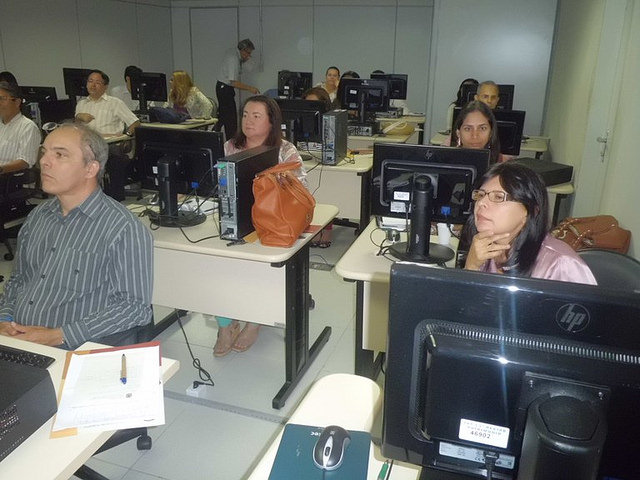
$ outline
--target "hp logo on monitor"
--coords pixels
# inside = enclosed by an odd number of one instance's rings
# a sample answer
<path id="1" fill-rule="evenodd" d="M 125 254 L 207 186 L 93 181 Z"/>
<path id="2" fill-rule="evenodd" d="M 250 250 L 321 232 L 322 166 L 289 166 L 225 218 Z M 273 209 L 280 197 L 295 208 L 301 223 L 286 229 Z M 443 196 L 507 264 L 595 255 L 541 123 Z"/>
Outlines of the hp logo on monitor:
<path id="1" fill-rule="evenodd" d="M 556 321 L 562 329 L 570 333 L 576 333 L 586 329 L 590 322 L 590 315 L 588 310 L 583 306 L 579 304 L 572 304 L 564 304 L 556 313 Z"/>

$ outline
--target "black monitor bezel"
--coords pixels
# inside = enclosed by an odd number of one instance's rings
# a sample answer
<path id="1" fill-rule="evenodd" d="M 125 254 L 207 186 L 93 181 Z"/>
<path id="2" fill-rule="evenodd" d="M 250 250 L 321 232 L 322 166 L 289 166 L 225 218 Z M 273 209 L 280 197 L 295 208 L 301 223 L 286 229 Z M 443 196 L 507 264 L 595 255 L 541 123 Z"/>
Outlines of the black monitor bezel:
<path id="1" fill-rule="evenodd" d="M 86 85 L 88 77 L 94 69 L 79 68 L 63 67 L 63 75 L 65 90 L 65 94 L 67 94 L 69 98 L 80 97 L 85 97 L 89 95 Z"/>
<path id="2" fill-rule="evenodd" d="M 142 85 L 145 85 L 144 92 L 145 93 L 144 97 L 146 101 L 166 102 L 168 97 L 166 74 L 161 72 L 144 72 L 134 81 L 132 81 L 131 92 L 131 96 L 133 100 L 139 100 L 140 95 L 139 91 Z"/>
<path id="3" fill-rule="evenodd" d="M 442 441 L 519 456 L 527 406 L 540 393 L 564 394 L 573 388 L 580 394 L 596 385 L 595 393 L 604 392 L 606 403 L 612 405 L 617 436 L 625 431 L 624 417 L 640 427 L 640 413 L 629 414 L 619 407 L 640 398 L 640 362 L 632 360 L 640 355 L 640 297 L 635 292 L 590 285 L 449 269 L 437 269 L 411 264 L 396 263 L 392 266 L 389 309 L 389 327 L 382 451 L 386 457 L 421 465 L 429 470 L 429 478 L 439 479 L 448 478 L 444 472 L 452 472 L 439 457 L 438 444 Z M 479 417 L 502 411 L 501 403 L 508 404 L 507 426 L 512 430 L 507 447 L 488 447 L 485 443 L 440 437 L 443 427 L 459 435 L 443 416 L 451 415 L 450 422 L 458 422 L 460 415 L 459 405 L 466 405 Z M 488 400 L 460 384 L 459 377 L 467 376 L 481 382 L 484 377 L 470 367 L 483 362 L 495 369 L 504 368 L 504 379 L 509 381 L 510 388 Z M 626 442 L 625 438 L 607 439 L 601 466 L 620 468 L 616 442 Z M 430 327 L 441 320 L 453 324 L 456 332 L 450 345 Z M 452 348 L 463 349 L 459 355 L 465 367 L 457 375 L 448 362 Z M 427 401 L 427 389 L 436 387 L 452 394 L 447 401 Z M 585 312 L 580 324 L 572 326 L 566 320 L 567 305 Z M 466 338 L 460 331 L 475 328 L 497 332 L 489 341 L 484 334 Z M 439 362 L 432 356 L 427 363 L 426 350 L 438 344 L 446 355 Z M 437 404 L 437 425 L 429 431 L 428 406 Z M 537 391 L 530 396 L 528 380 L 543 378 L 547 384 L 534 385 Z M 599 352 L 614 352 L 619 361 L 613 362 L 600 356 Z M 497 342 L 496 350 L 476 343 L 485 341 Z M 515 346 L 503 339 L 519 337 L 524 340 Z M 522 349 L 520 355 L 514 355 L 513 348 Z"/>
<path id="4" fill-rule="evenodd" d="M 469 190 L 465 191 L 464 212 L 459 215 L 445 216 L 436 211 L 432 216 L 433 221 L 461 224 L 465 222 L 472 209 L 471 192 L 477 181 L 489 169 L 490 155 L 490 150 L 476 150 L 427 145 L 396 144 L 388 143 L 374 143 L 373 163 L 371 181 L 371 215 L 400 218 L 405 218 L 406 214 L 392 211 L 390 207 L 384 205 L 381 200 L 383 187 L 380 183 L 382 174 L 383 163 L 391 159 L 413 163 L 417 166 L 432 164 L 437 164 L 434 168 L 448 169 L 452 167 L 456 168 L 468 166 L 475 170 L 468 186 Z"/>
<path id="5" fill-rule="evenodd" d="M 406 100 L 408 91 L 408 74 L 389 74 L 371 73 L 371 79 L 378 79 L 387 80 L 389 83 L 389 96 L 390 100 Z M 394 85 L 399 85 L 399 88 L 394 88 Z"/>
<path id="6" fill-rule="evenodd" d="M 349 89 L 354 89 L 358 92 L 363 91 L 377 90 L 381 91 L 381 105 L 373 108 L 369 105 L 365 105 L 364 111 L 367 113 L 384 112 L 389 110 L 389 85 L 387 80 L 373 79 L 353 79 L 344 79 L 340 81 L 340 87 L 341 96 L 340 101 L 343 108 L 349 110 L 360 110 L 360 102 L 358 99 L 355 106 L 350 104 L 348 100 L 349 96 L 353 94 Z M 360 121 L 366 121 L 366 119 L 360 119 Z"/>
<path id="7" fill-rule="evenodd" d="M 20 88 L 22 97 L 25 103 L 37 103 L 49 101 L 53 101 L 57 100 L 57 96 L 55 87 L 43 86 L 25 86 L 21 85 Z"/>
<path id="8" fill-rule="evenodd" d="M 312 75 L 313 76 L 312 72 L 291 71 L 287 70 L 282 70 L 278 72 L 278 93 L 279 97 L 297 99 L 302 98 L 303 93 L 313 85 Z M 288 96 L 285 91 L 285 87 L 290 79 L 296 79 L 294 90 Z"/>
<path id="9" fill-rule="evenodd" d="M 294 142 L 314 142 L 323 143 L 322 132 L 322 115 L 328 111 L 324 102 L 317 100 L 291 99 L 279 98 L 275 100 L 279 107 L 282 115 L 283 127 L 286 131 L 287 126 L 287 122 L 292 120 L 295 122 L 294 129 Z M 305 121 L 305 117 L 314 117 L 314 121 L 315 127 L 314 132 L 307 136 L 302 135 L 310 132 L 305 132 L 300 123 Z"/>

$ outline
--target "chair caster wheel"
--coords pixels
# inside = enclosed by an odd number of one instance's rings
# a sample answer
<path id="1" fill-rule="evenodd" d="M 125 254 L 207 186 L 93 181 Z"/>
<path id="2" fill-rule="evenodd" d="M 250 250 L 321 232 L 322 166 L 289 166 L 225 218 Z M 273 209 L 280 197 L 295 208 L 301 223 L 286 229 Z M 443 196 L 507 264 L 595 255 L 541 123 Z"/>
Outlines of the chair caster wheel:
<path id="1" fill-rule="evenodd" d="M 152 440 L 150 436 L 148 435 L 144 435 L 137 438 L 137 449 L 140 450 L 150 450 L 152 446 Z"/>
<path id="2" fill-rule="evenodd" d="M 4 256 L 4 260 L 9 261 L 13 260 L 14 259 L 14 255 L 10 253 L 6 253 Z"/>

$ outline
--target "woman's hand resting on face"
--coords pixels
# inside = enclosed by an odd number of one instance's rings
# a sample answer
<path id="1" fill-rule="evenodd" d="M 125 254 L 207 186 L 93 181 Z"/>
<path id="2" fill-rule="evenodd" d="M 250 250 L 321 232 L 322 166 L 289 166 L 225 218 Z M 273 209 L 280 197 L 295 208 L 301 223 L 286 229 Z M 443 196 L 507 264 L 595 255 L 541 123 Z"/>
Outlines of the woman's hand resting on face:
<path id="1" fill-rule="evenodd" d="M 465 269 L 470 270 L 480 270 L 487 260 L 494 259 L 506 254 L 510 248 L 510 244 L 508 240 L 512 233 L 495 234 L 489 231 L 477 233 L 473 238 L 467 257 L 465 265 Z"/>

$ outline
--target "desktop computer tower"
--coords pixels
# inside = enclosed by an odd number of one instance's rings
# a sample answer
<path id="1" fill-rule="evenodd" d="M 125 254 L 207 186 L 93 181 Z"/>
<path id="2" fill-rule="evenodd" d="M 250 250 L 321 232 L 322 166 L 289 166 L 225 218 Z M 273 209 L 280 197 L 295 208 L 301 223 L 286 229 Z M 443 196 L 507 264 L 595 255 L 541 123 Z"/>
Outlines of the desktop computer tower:
<path id="1" fill-rule="evenodd" d="M 48 369 L 41 368 L 0 360 L 0 411 L 0 461 L 8 455 L 55 414 L 57 410 L 57 401 L 54 387 Z"/>
<path id="2" fill-rule="evenodd" d="M 345 158 L 347 151 L 347 123 L 348 119 L 346 110 L 333 110 L 322 115 L 322 134 L 323 140 L 322 163 L 329 165 L 335 165 Z"/>
<path id="3" fill-rule="evenodd" d="M 252 186 L 254 177 L 264 170 L 278 164 L 279 154 L 279 149 L 275 147 L 260 146 L 225 157 L 217 162 L 216 167 L 218 178 L 219 224 L 220 238 L 227 240 L 238 241 L 254 230 L 251 215 L 251 211 L 254 201 Z"/>

